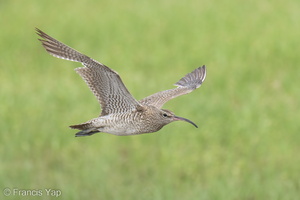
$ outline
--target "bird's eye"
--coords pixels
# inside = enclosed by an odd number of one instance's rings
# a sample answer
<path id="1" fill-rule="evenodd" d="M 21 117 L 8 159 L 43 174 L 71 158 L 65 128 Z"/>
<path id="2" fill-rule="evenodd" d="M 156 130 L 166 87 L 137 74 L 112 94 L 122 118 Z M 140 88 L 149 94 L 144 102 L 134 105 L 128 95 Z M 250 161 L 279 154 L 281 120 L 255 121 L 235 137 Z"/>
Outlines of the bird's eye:
<path id="1" fill-rule="evenodd" d="M 169 116 L 165 113 L 163 113 L 163 117 L 167 117 Z"/>

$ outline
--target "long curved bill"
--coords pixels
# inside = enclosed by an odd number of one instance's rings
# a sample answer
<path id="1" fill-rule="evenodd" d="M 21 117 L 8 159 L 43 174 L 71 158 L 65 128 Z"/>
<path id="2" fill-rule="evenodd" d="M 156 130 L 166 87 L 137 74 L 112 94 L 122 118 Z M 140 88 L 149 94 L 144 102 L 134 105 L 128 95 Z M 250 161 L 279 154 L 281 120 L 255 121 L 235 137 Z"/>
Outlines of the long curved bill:
<path id="1" fill-rule="evenodd" d="M 193 122 L 192 121 L 182 117 L 176 116 L 174 116 L 174 120 L 178 120 L 185 121 L 193 125 L 197 128 L 199 127 Z"/>

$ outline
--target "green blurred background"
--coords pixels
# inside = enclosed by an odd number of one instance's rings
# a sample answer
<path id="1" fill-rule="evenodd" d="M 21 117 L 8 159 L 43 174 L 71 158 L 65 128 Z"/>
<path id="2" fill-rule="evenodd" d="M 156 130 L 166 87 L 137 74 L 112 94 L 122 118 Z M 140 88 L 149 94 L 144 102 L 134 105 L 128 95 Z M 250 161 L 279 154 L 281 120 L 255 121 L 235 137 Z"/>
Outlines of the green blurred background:
<path id="1" fill-rule="evenodd" d="M 275 1 L 203 0 L 173 1 L 169 0 L 159 1 L 130 0 L 126 1 L 78 1 L 64 0 L 40 1 L 36 0 L 22 1 L 2 1 L 0 3 L 0 56 L 0 125 L 1 129 L 0 148 L 0 188 L 35 190 L 58 189 L 63 193 L 57 198 L 45 195 L 25 197 L 32 199 L 98 199 L 151 200 L 202 199 L 206 200 L 225 199 L 247 200 L 266 199 L 300 199 L 300 157 L 299 98 L 300 6 L 300 2 L 296 0 Z M 198 130 L 186 123 L 181 122 L 172 123 L 156 133 L 124 137 L 100 133 L 90 137 L 74 138 L 75 130 L 68 129 L 68 125 L 80 123 L 97 116 L 100 112 L 98 103 L 83 81 L 73 70 L 81 64 L 56 59 L 47 54 L 41 46 L 34 31 L 36 26 L 55 38 L 103 63 L 117 71 L 132 94 L 138 99 L 158 91 L 173 88 L 172 84 L 197 67 L 205 64 L 207 68 L 207 78 L 202 87 L 190 94 L 170 101 L 164 106 L 180 116 L 188 118 L 198 124 Z M 1 199 L 23 199 L 17 194 L 6 197 L 0 192 Z"/>

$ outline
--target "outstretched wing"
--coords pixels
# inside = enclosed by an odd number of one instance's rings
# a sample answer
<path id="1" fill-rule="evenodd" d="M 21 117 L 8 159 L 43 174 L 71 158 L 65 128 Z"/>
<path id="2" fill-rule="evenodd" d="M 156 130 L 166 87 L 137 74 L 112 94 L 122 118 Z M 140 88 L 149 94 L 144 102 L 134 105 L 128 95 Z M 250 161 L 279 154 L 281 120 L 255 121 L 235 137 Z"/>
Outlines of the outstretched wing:
<path id="1" fill-rule="evenodd" d="M 172 99 L 181 95 L 187 94 L 191 92 L 201 86 L 201 85 L 205 79 L 206 75 L 206 70 L 205 66 L 203 66 L 196 69 L 192 72 L 188 74 L 184 77 L 180 79 L 177 83 L 173 84 L 178 87 L 176 88 L 159 92 L 151 95 L 139 101 L 142 104 L 151 105 L 156 107 L 160 109 L 165 103 Z"/>
<path id="2" fill-rule="evenodd" d="M 50 54 L 54 56 L 59 58 L 73 61 L 82 63 L 85 67 L 75 68 L 76 72 L 80 75 L 87 84 L 101 105 L 102 109 L 101 115 L 106 115 L 112 113 L 119 113 L 134 109 L 141 105 L 130 93 L 125 86 L 117 72 L 114 71 L 106 66 L 95 60 L 83 54 L 60 42 L 38 29 L 36 29 L 37 33 L 42 39 L 39 39 L 46 50 Z"/>

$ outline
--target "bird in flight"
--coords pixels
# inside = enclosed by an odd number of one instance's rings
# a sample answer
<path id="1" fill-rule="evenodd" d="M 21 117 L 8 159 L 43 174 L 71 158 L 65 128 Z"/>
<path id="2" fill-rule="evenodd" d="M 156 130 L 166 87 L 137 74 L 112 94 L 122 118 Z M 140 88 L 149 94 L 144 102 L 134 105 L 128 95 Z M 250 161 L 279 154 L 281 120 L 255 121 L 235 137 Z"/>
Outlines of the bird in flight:
<path id="1" fill-rule="evenodd" d="M 81 124 L 69 126 L 71 128 L 81 130 L 74 135 L 77 136 L 89 136 L 99 132 L 103 132 L 118 135 L 132 135 L 155 132 L 159 130 L 166 125 L 175 121 L 184 121 L 193 125 L 198 128 L 196 124 L 188 119 L 177 116 L 170 110 L 162 109 L 163 105 L 170 100 L 181 95 L 187 94 L 200 87 L 206 76 L 206 69 L 204 65 L 194 70 L 186 75 L 174 84 L 176 88 L 158 92 L 138 101 L 133 97 L 125 86 L 117 72 L 113 70 L 101 63 L 60 42 L 37 28 L 36 29 L 37 34 L 41 37 L 40 41 L 47 52 L 53 56 L 72 61 L 79 62 L 84 66 L 74 69 L 84 80 L 97 99 L 102 109 L 100 116 Z"/>

